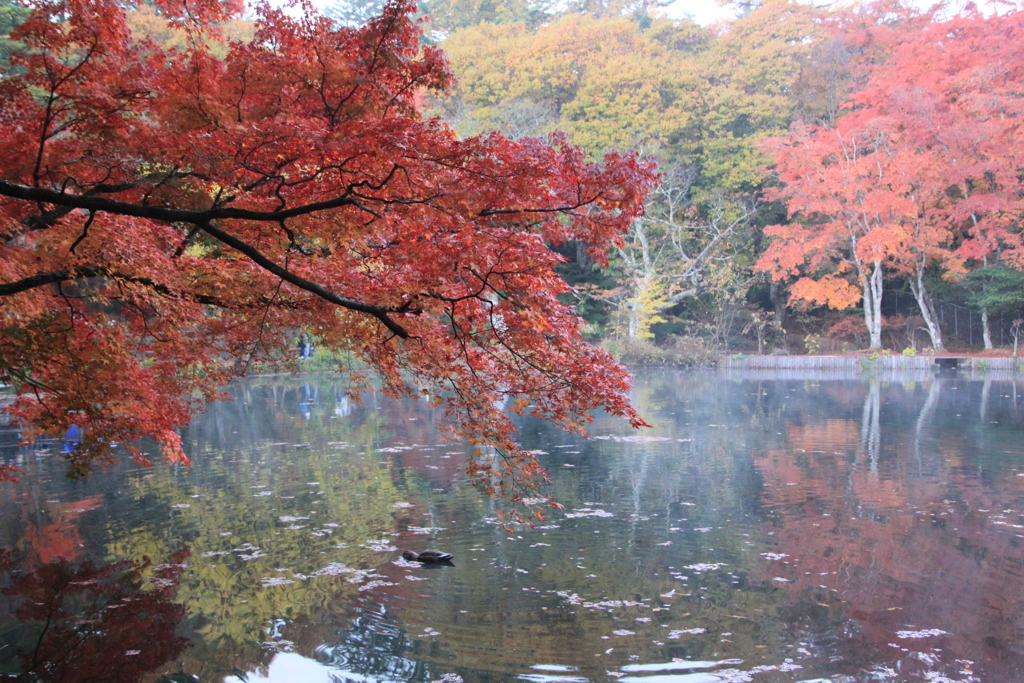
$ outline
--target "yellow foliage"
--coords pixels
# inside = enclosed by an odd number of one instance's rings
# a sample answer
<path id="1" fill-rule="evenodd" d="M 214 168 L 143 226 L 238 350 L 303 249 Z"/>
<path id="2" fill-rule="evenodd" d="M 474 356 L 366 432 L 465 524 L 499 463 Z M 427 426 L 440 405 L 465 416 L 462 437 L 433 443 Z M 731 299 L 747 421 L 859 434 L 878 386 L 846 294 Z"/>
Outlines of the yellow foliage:
<path id="1" fill-rule="evenodd" d="M 137 8 L 127 13 L 127 17 L 134 39 L 149 38 L 162 48 L 176 48 L 183 49 L 188 46 L 188 36 L 184 30 L 169 25 L 164 17 L 160 16 L 154 5 L 140 4 Z M 225 39 L 249 42 L 254 38 L 255 28 L 253 22 L 243 19 L 234 19 L 217 27 Z M 227 53 L 226 45 L 211 45 L 210 47 L 217 57 L 223 58 Z"/>
<path id="2" fill-rule="evenodd" d="M 651 326 L 657 323 L 668 322 L 659 312 L 669 305 L 666 282 L 659 278 L 644 278 L 639 284 L 637 295 L 627 301 L 631 320 L 629 327 L 632 334 L 627 335 L 637 339 L 651 339 L 655 336 L 651 331 Z"/>

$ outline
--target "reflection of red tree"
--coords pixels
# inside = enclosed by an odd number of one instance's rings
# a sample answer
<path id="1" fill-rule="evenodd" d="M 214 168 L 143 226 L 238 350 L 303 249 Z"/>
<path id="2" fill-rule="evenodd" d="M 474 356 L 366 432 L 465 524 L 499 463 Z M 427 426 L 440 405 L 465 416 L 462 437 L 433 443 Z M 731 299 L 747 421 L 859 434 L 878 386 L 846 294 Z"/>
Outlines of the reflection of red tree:
<path id="1" fill-rule="evenodd" d="M 441 457 L 448 454 L 444 445 L 431 451 L 419 449 L 411 449 L 396 456 L 396 461 L 414 470 L 435 488 L 447 490 L 466 476 L 465 472 L 466 458 L 460 445 L 456 444 L 450 450 L 459 452 L 447 458 Z"/>
<path id="2" fill-rule="evenodd" d="M 895 660 L 910 652 L 942 648 L 941 662 L 949 666 L 956 658 L 984 663 L 975 672 L 987 680 L 1016 681 L 1024 667 L 1024 531 L 1018 513 L 1002 513 L 1024 496 L 1024 482 L 1014 476 L 997 491 L 987 488 L 969 468 L 961 467 L 961 444 L 946 439 L 937 458 L 933 452 L 928 465 L 941 469 L 926 476 L 907 477 L 911 456 L 898 456 L 873 473 L 858 445 L 859 425 L 848 421 L 844 449 L 841 428 L 832 421 L 791 427 L 788 434 L 793 449 L 756 454 L 754 461 L 764 481 L 762 505 L 772 513 L 772 551 L 789 557 L 769 561 L 750 578 L 767 581 L 791 593 L 795 602 L 840 605 L 856 635 L 848 641 L 843 660 L 861 667 L 875 662 L 879 652 L 891 652 Z M 920 639 L 898 638 L 896 632 L 938 628 L 949 635 Z"/>
<path id="3" fill-rule="evenodd" d="M 4 658 L 17 656 L 26 679 L 76 683 L 107 681 L 119 683 L 135 681 L 183 651 L 188 641 L 174 634 L 184 615 L 184 608 L 171 602 L 188 549 L 172 557 L 169 563 L 152 569 L 154 587 L 147 590 L 143 573 L 151 569 L 148 560 L 140 563 L 126 561 L 98 566 L 88 562 L 75 566 L 63 561 L 40 564 L 29 570 L 25 557 L 17 564 L 10 552 L 0 553 L 0 581 L 6 584 L 0 602 L 0 612 L 13 615 L 18 622 L 5 630 L 5 642 L 10 649 L 3 653 Z"/>
<path id="4" fill-rule="evenodd" d="M 457 442 L 442 442 L 441 432 L 451 432 L 443 424 L 444 417 L 439 410 L 426 410 L 423 401 L 406 400 L 388 402 L 379 408 L 393 436 L 388 448 L 397 448 L 397 452 L 389 453 L 394 462 L 412 469 L 433 487 L 447 490 L 460 480 L 465 478 L 467 461 L 464 444 Z"/>
<path id="5" fill-rule="evenodd" d="M 98 508 L 102 503 L 102 495 L 97 495 L 72 503 L 56 507 L 52 512 L 56 522 L 38 527 L 30 521 L 26 524 L 23 541 L 39 562 L 45 564 L 61 560 L 75 560 L 81 552 L 82 544 L 76 520 L 83 512 Z"/>

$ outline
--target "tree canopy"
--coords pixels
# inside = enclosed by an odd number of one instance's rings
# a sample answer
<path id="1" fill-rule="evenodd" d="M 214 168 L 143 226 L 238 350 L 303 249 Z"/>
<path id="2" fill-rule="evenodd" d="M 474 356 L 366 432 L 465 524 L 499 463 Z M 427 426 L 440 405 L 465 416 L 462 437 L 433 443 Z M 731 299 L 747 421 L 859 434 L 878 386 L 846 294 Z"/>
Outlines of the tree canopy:
<path id="1" fill-rule="evenodd" d="M 530 454 L 517 447 L 509 412 L 529 412 L 578 431 L 596 408 L 613 412 L 635 425 L 644 424 L 625 397 L 629 378 L 608 354 L 583 342 L 576 310 L 558 299 L 568 288 L 554 270 L 563 259 L 551 246 L 571 241 L 584 244 L 599 262 L 641 210 L 656 175 L 634 156 L 609 152 L 598 166 L 562 138 L 511 140 L 493 133 L 460 140 L 445 124 L 418 114 L 423 92 L 443 92 L 453 78 L 442 51 L 422 45 L 409 0 L 391 0 L 381 15 L 361 28 L 340 27 L 312 12 L 295 17 L 263 4 L 257 10 L 253 40 L 226 39 L 216 27 L 240 11 L 239 2 L 155 3 L 159 16 L 187 39 L 175 48 L 132 33 L 121 3 L 110 0 L 44 0 L 10 37 L 27 47 L 9 58 L 24 72 L 0 80 L 0 121 L 5 151 L 0 170 L 0 381 L 17 386 L 18 398 L 10 410 L 32 434 L 60 434 L 76 424 L 84 436 L 69 457 L 74 475 L 112 458 L 116 441 L 144 460 L 134 440 L 151 436 L 172 461 L 186 460 L 176 432 L 227 381 L 266 361 L 285 363 L 298 333 L 314 334 L 321 348 L 357 359 L 350 372 L 353 395 L 379 375 L 385 392 L 444 404 L 454 434 L 480 446 L 469 472 L 492 492 L 519 502 L 544 475 Z"/>
<path id="2" fill-rule="evenodd" d="M 794 124 L 789 134 L 770 142 L 782 185 L 770 195 L 786 201 L 794 220 L 765 231 L 776 239 L 761 258 L 761 267 L 778 277 L 801 274 L 792 291 L 794 297 L 844 309 L 862 298 L 872 348 L 880 348 L 882 279 L 884 270 L 907 279 L 936 350 L 945 347 L 925 278 L 928 269 L 939 269 L 949 279 L 960 279 L 967 269 L 999 260 L 1020 265 L 1021 158 L 1019 85 L 1024 65 L 1018 47 L 1024 13 L 987 16 L 974 7 L 944 21 L 923 13 L 904 16 L 918 28 L 861 40 L 866 55 L 859 66 L 858 88 L 850 97 L 843 115 L 832 125 Z M 977 299 L 987 316 L 987 298 Z"/>

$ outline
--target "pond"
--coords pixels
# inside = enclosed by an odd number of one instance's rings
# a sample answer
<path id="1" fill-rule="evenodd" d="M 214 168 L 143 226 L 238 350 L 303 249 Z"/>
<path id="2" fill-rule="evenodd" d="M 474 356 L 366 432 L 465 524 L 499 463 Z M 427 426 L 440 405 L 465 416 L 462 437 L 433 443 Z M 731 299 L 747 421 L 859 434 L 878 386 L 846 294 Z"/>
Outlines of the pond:
<path id="1" fill-rule="evenodd" d="M 464 481 L 465 447 L 442 440 L 441 414 L 420 403 L 367 396 L 364 405 L 345 399 L 342 383 L 330 375 L 256 378 L 230 386 L 234 401 L 212 405 L 183 435 L 193 468 L 122 463 L 80 482 L 66 480 L 59 442 L 18 449 L 8 428 L 4 454 L 26 471 L 22 483 L 0 488 L 0 677 L 30 670 L 23 680 L 208 682 L 486 681 L 684 683 L 807 681 L 1024 681 L 1024 385 L 1006 379 L 919 375 L 849 378 L 656 371 L 637 374 L 633 400 L 653 427 L 638 433 L 610 418 L 595 421 L 590 440 L 574 439 L 536 420 L 519 420 L 521 441 L 538 454 L 552 477 L 547 490 L 566 506 L 533 527 L 506 532 L 496 521 L 497 505 Z M 400 560 L 401 549 L 436 548 L 455 553 L 452 566 L 425 566 Z"/>

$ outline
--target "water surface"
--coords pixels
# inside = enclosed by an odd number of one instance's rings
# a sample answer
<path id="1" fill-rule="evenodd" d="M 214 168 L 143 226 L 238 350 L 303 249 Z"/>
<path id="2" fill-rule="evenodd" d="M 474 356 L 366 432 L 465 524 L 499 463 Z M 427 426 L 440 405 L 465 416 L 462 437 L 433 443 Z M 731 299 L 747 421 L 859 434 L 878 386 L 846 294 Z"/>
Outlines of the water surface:
<path id="1" fill-rule="evenodd" d="M 64 479 L 61 442 L 17 449 L 9 431 L 6 454 L 27 472 L 21 485 L 0 487 L 0 587 L 0 674 L 31 670 L 44 680 L 183 681 L 433 681 L 454 673 L 468 681 L 606 681 L 702 683 L 733 681 L 1024 681 L 1024 388 L 1007 379 L 934 378 L 929 375 L 838 380 L 651 371 L 638 374 L 633 398 L 652 428 L 638 433 L 611 419 L 597 419 L 589 441 L 577 440 L 532 419 L 519 421 L 521 442 L 537 452 L 553 478 L 548 491 L 565 505 L 533 529 L 503 530 L 495 521 L 496 505 L 464 481 L 465 447 L 442 440 L 440 414 L 417 402 L 368 396 L 363 406 L 350 401 L 332 376 L 258 378 L 232 386 L 233 402 L 212 405 L 183 435 L 193 468 L 122 464 L 79 483 Z M 456 553 L 453 567 L 425 567 L 399 560 L 400 550 L 429 547 Z"/>

